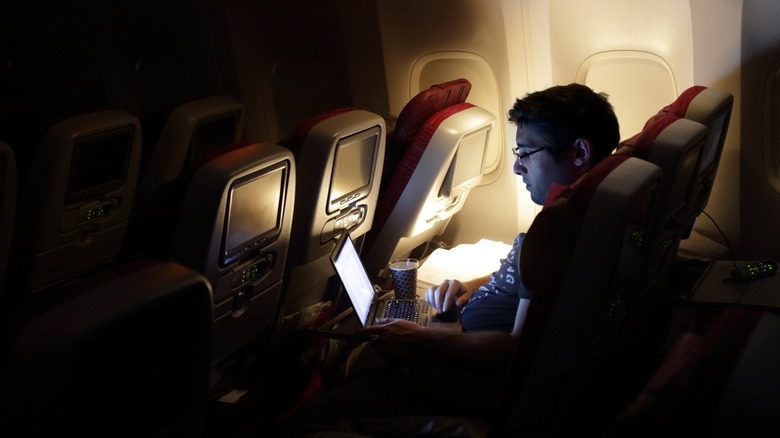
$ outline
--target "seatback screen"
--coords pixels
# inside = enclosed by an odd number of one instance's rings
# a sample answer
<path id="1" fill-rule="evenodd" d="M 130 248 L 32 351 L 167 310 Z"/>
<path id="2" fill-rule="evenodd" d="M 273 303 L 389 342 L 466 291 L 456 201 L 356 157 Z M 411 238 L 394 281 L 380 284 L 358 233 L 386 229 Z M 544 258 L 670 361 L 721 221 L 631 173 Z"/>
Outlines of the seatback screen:
<path id="1" fill-rule="evenodd" d="M 490 131 L 489 127 L 463 136 L 460 142 L 443 184 L 440 191 L 440 195 L 446 197 L 454 197 L 463 193 L 468 190 L 481 180 L 482 172 L 483 159 Z"/>
<path id="2" fill-rule="evenodd" d="M 345 138 L 339 141 L 336 148 L 329 192 L 329 212 L 337 211 L 355 201 L 364 197 L 368 194 L 372 179 L 375 165 L 380 133 L 379 127 L 375 127 Z"/>
<path id="3" fill-rule="evenodd" d="M 129 126 L 107 132 L 88 136 L 77 139 L 74 145 L 65 200 L 70 204 L 90 199 L 119 188 L 124 184 L 129 164 L 134 132 L 133 126 Z"/>
<path id="4" fill-rule="evenodd" d="M 286 166 L 280 165 L 268 170 L 264 170 L 239 180 L 232 186 L 230 190 L 224 240 L 225 263 L 230 263 L 243 253 L 257 246 L 261 246 L 277 235 L 281 226 L 282 211 L 284 203 L 286 175 Z"/>

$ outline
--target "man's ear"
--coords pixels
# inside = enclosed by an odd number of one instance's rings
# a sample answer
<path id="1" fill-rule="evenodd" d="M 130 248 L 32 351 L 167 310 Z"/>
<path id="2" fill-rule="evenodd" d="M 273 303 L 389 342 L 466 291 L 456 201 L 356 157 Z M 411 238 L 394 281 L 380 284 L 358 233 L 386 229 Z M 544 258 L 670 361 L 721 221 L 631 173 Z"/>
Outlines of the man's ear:
<path id="1" fill-rule="evenodd" d="M 584 167 L 582 166 L 588 167 L 591 162 L 592 144 L 586 139 L 577 139 L 574 143 L 574 156 L 572 162 L 575 166 Z"/>

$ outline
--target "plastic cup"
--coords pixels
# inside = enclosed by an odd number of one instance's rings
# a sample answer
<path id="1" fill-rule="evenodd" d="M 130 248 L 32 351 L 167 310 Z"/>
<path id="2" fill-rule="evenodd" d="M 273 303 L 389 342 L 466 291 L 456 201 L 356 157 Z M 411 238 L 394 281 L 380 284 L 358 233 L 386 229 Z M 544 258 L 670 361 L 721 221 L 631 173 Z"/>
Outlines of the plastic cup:
<path id="1" fill-rule="evenodd" d="M 396 298 L 401 299 L 415 299 L 417 295 L 417 272 L 419 265 L 418 259 L 406 258 L 391 261 L 389 265 L 392 280 Z"/>

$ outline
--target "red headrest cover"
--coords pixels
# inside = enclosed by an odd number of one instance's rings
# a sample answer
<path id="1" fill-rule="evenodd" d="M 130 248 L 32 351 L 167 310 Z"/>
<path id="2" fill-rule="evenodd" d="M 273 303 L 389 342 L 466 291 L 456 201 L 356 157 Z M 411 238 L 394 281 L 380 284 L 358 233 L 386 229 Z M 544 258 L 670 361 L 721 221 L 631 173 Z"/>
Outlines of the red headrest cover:
<path id="1" fill-rule="evenodd" d="M 684 117 L 692 100 L 700 93 L 708 87 L 702 86 L 692 86 L 684 91 L 670 106 L 669 111 L 670 114 L 678 117 Z"/>
<path id="2" fill-rule="evenodd" d="M 618 149 L 618 153 L 622 155 L 625 154 L 646 160 L 649 156 L 653 144 L 660 133 L 675 121 L 681 118 L 670 113 L 664 117 L 659 117 L 655 116 L 649 120 L 641 132 L 630 138 L 621 142 Z"/>
<path id="3" fill-rule="evenodd" d="M 663 118 L 669 115 L 675 116 L 680 118 L 684 118 L 688 108 L 693 99 L 700 93 L 708 87 L 702 86 L 692 86 L 684 91 L 676 100 L 662 109 L 656 114 L 653 116 L 646 122 L 646 126 L 658 119 Z"/>
<path id="4" fill-rule="evenodd" d="M 428 119 L 440 110 L 455 104 L 465 102 L 471 88 L 470 82 L 465 79 L 458 79 L 453 81 L 431 86 L 430 88 L 419 93 L 408 102 L 399 115 L 396 126 L 396 134 L 398 141 L 402 144 L 409 143 Z"/>
<path id="5" fill-rule="evenodd" d="M 279 142 L 279 145 L 283 146 L 293 152 L 293 154 L 297 156 L 300 148 L 305 138 L 313 127 L 327 119 L 347 112 L 354 111 L 356 108 L 346 107 L 342 107 L 323 112 L 312 117 L 299 125 L 289 138 Z"/>

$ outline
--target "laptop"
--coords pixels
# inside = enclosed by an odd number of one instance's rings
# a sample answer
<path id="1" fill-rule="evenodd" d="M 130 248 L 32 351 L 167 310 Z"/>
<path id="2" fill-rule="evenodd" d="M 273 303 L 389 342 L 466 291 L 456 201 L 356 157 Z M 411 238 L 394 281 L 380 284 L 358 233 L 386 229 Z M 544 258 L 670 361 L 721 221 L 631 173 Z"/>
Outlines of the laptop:
<path id="1" fill-rule="evenodd" d="M 336 247 L 331 255 L 331 261 L 344 286 L 348 298 L 363 327 L 374 324 L 377 319 L 386 318 L 398 318 L 410 320 L 423 326 L 428 326 L 431 322 L 436 310 L 423 300 L 415 299 L 376 299 L 375 290 L 363 266 L 353 242 L 348 232 L 344 232 L 338 241 Z"/>

